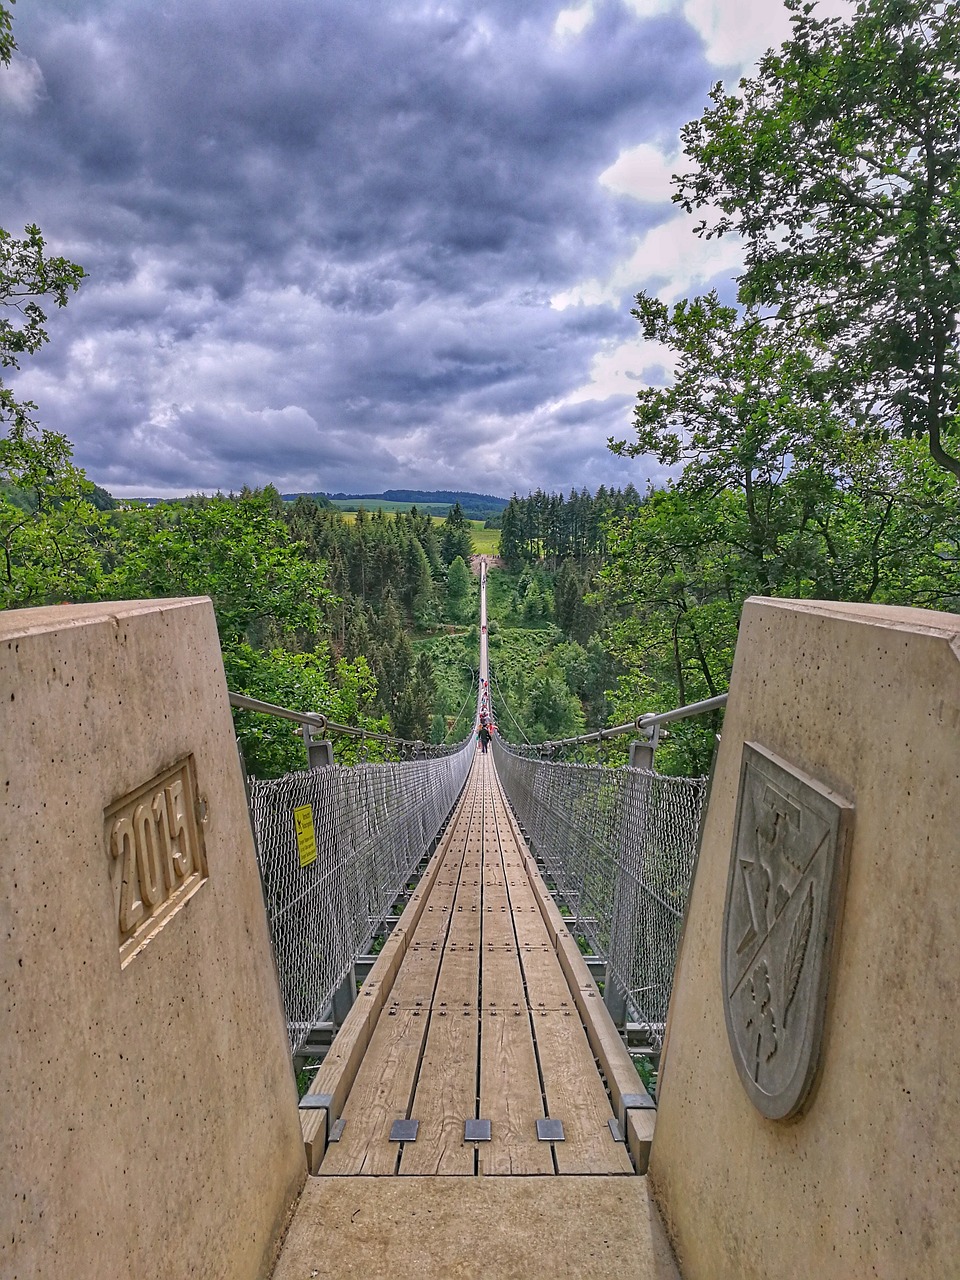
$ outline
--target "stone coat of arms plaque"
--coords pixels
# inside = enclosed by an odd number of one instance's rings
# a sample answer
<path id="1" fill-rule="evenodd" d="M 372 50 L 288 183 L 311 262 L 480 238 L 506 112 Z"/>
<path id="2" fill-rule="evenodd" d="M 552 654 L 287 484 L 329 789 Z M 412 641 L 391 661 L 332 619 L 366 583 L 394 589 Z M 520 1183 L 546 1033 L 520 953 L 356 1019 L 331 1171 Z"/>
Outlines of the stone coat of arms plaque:
<path id="1" fill-rule="evenodd" d="M 853 812 L 852 804 L 755 743 L 744 743 L 734 836 L 724 915 L 722 973 L 725 1018 L 734 1059 L 745 1090 L 762 1114 L 772 1119 L 787 1119 L 800 1111 L 812 1092 L 819 1066 L 832 959 L 837 942 L 847 870 L 847 852 Z"/>

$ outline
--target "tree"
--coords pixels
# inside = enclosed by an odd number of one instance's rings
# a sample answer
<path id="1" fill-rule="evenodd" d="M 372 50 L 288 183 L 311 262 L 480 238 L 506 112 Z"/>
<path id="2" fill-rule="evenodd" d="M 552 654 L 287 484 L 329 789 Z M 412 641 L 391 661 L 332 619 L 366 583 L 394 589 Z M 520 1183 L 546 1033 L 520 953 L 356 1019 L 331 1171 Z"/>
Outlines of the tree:
<path id="1" fill-rule="evenodd" d="M 82 268 L 62 257 L 48 257 L 39 227 L 32 225 L 25 228 L 25 238 L 17 239 L 0 227 L 0 304 L 4 309 L 0 316 L 0 368 L 19 368 L 22 355 L 35 353 L 48 339 L 45 314 L 38 301 L 48 296 L 60 307 L 65 306 L 71 292 L 76 291 L 85 274 Z M 31 414 L 37 407 L 30 402 L 18 402 L 9 388 L 0 384 L 0 421 L 16 425 L 32 421 Z"/>
<path id="2" fill-rule="evenodd" d="M 500 554 L 509 569 L 514 572 L 521 566 L 523 558 L 523 548 L 521 531 L 522 521 L 522 513 L 521 500 L 514 494 L 511 498 L 501 517 Z"/>
<path id="3" fill-rule="evenodd" d="M 16 45 L 12 35 L 12 14 L 6 6 L 0 4 L 0 63 L 8 66 L 13 51 Z M 10 5 L 16 0 L 9 0 Z"/>
<path id="4" fill-rule="evenodd" d="M 394 718 L 395 731 L 402 739 L 426 741 L 431 733 L 432 709 L 436 693 L 436 684 L 431 660 L 428 654 L 422 652 L 416 660 L 406 688 L 401 691 Z"/>
<path id="5" fill-rule="evenodd" d="M 448 613 L 450 617 L 457 621 L 462 621 L 469 604 L 470 586 L 470 573 L 466 566 L 462 557 L 457 556 L 450 565 L 447 574 L 447 591 Z"/>
<path id="6" fill-rule="evenodd" d="M 228 685 L 233 691 L 247 694 L 285 707 L 306 712 L 323 712 L 336 721 L 382 733 L 389 728 L 385 719 L 373 717 L 370 710 L 376 695 L 376 683 L 363 657 L 350 664 L 342 660 L 334 666 L 324 645 L 309 653 L 292 653 L 283 649 L 259 650 L 241 641 L 224 649 L 224 662 Z M 234 711 L 235 727 L 248 771 L 260 778 L 274 777 L 306 767 L 303 740 L 290 722 L 246 711 Z M 357 750 L 355 740 L 339 736 L 335 740 L 335 758 L 342 763 L 352 763 Z"/>
<path id="7" fill-rule="evenodd" d="M 404 577 L 401 595 L 409 615 L 414 621 L 421 625 L 432 620 L 435 610 L 434 588 L 429 561 L 422 545 L 415 535 L 406 539 L 404 557 Z"/>
<path id="8" fill-rule="evenodd" d="M 926 438 L 936 464 L 960 478 L 960 335 L 957 323 L 960 305 L 960 0 L 860 0 L 850 21 L 817 18 L 815 4 L 788 0 L 793 38 L 761 59 L 755 76 L 742 80 L 736 95 L 726 95 L 719 83 L 710 94 L 714 105 L 682 132 L 686 152 L 696 167 L 678 179 L 675 199 L 687 210 L 710 209 L 697 231 L 707 237 L 735 232 L 745 239 L 746 270 L 739 280 L 741 301 L 790 325 L 815 354 L 813 385 L 830 390 L 866 429 Z"/>
<path id="9" fill-rule="evenodd" d="M 441 546 L 441 556 L 443 563 L 449 566 L 458 556 L 468 562 L 474 552 L 470 530 L 460 505 L 457 501 L 449 512 L 444 522 Z"/>
<path id="10" fill-rule="evenodd" d="M 526 720 L 530 727 L 527 733 L 533 742 L 574 736 L 583 731 L 584 721 L 582 709 L 578 700 L 570 691 L 562 675 L 555 668 L 549 668 L 534 679 L 529 691 L 524 711 Z"/>
<path id="11" fill-rule="evenodd" d="M 679 485 L 686 495 L 713 498 L 730 491 L 742 493 L 743 528 L 728 530 L 739 554 L 748 558 L 754 588 L 766 593 L 775 592 L 781 577 L 784 541 L 790 540 L 796 550 L 805 522 L 796 502 L 799 475 L 811 467 L 819 477 L 837 461 L 841 426 L 828 403 L 808 395 L 809 356 L 791 344 L 782 327 L 768 326 L 752 311 L 740 316 L 735 308 L 722 306 L 715 294 L 681 302 L 671 310 L 657 300 L 640 293 L 633 315 L 641 321 L 645 338 L 662 343 L 678 355 L 674 383 L 640 390 L 634 417 L 638 441 L 612 443 L 613 451 L 631 456 L 653 453 L 663 465 L 686 464 Z M 790 472 L 793 484 L 781 483 Z"/>
<path id="12" fill-rule="evenodd" d="M 447 733 L 447 726 L 445 717 L 441 714 L 437 713 L 431 719 L 429 741 L 434 744 L 441 744 L 445 741 Z"/>

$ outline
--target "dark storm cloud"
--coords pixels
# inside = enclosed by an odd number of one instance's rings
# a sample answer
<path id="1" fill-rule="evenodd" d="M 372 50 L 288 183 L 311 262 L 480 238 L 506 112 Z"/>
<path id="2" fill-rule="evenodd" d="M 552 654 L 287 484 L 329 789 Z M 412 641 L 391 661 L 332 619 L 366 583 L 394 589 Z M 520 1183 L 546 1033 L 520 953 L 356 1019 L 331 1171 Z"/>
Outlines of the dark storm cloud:
<path id="1" fill-rule="evenodd" d="M 34 99 L 3 108 L 0 159 L 4 225 L 38 220 L 56 247 L 83 262 L 91 277 L 67 312 L 53 318 L 51 346 L 24 373 L 19 386 L 40 402 L 44 424 L 68 433 L 91 477 L 117 491 L 153 491 L 275 482 L 286 488 L 469 487 L 489 491 L 639 478 L 604 450 L 606 437 L 629 429 L 629 397 L 563 403 L 589 380 L 593 357 L 636 334 L 626 306 L 551 308 L 551 296 L 609 272 L 640 234 L 671 216 L 670 207 L 616 197 L 597 181 L 624 148 L 675 137 L 678 125 L 697 112 L 710 76 L 697 38 L 679 19 L 642 20 L 611 0 L 576 38 L 553 36 L 559 3 L 348 4 L 282 0 L 268 6 L 236 1 L 23 0 L 15 15 L 23 67 L 40 68 Z"/>

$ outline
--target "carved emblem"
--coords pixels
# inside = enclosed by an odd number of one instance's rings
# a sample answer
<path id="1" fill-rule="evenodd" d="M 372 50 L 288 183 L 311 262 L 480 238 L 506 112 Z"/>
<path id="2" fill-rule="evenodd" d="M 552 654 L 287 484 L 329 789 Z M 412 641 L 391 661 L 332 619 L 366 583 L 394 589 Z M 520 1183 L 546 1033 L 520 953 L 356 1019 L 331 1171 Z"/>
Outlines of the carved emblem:
<path id="1" fill-rule="evenodd" d="M 744 745 L 724 920 L 722 969 L 727 1029 L 739 1075 L 751 1100 L 767 1118 L 784 1119 L 798 1113 L 811 1094 L 819 1066 L 832 956 L 837 940 L 847 868 L 847 847 L 854 806 L 756 744 Z"/>

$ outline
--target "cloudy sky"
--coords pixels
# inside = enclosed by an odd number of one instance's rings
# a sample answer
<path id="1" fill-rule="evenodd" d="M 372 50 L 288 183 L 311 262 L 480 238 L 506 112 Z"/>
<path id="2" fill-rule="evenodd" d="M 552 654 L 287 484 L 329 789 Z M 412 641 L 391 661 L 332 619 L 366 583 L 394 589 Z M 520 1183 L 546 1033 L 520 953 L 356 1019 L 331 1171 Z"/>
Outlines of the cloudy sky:
<path id="1" fill-rule="evenodd" d="M 51 342 L 14 383 L 39 405 L 42 425 L 67 433 L 90 477 L 117 495 L 162 495 L 273 482 L 283 490 L 378 492 L 387 487 L 461 488 L 493 493 L 657 479 L 655 465 L 616 459 L 605 448 L 608 435 L 629 436 L 632 398 L 642 381 L 663 379 L 663 354 L 638 344 L 630 307 L 640 287 L 670 300 L 717 285 L 727 292 L 738 263 L 735 243 L 700 243 L 668 200 L 681 125 L 702 112 L 712 82 L 734 79 L 789 29 L 776 0 L 589 0 L 575 8 L 536 0 L 18 0 L 13 15 L 19 52 L 0 78 L 0 223 L 16 234 L 36 220 L 53 248 L 82 263 L 90 276 L 67 309 L 50 317 Z"/>

